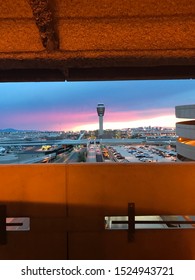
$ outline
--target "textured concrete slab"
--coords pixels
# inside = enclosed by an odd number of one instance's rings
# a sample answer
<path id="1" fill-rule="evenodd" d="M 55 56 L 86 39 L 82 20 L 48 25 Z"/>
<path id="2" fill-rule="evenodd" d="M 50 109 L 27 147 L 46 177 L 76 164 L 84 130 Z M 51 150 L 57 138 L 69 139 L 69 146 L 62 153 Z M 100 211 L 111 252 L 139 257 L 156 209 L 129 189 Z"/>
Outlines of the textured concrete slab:
<path id="1" fill-rule="evenodd" d="M 13 80 L 20 80 L 20 74 L 15 78 L 14 69 L 29 70 L 29 74 L 23 77 L 27 80 L 41 80 L 46 77 L 45 70 L 52 70 L 54 74 L 53 81 L 59 72 L 59 79 L 80 80 L 104 79 L 123 79 L 144 77 L 144 73 L 149 73 L 146 78 L 152 78 L 156 73 L 163 78 L 171 77 L 186 78 L 191 78 L 195 76 L 195 2 L 191 0 L 184 1 L 176 0 L 122 0 L 118 1 L 104 0 L 95 1 L 91 0 L 32 0 L 34 7 L 41 7 L 43 3 L 53 15 L 46 24 L 47 14 L 44 8 L 41 13 L 33 13 L 28 0 L 0 0 L 0 71 L 12 70 L 2 75 L 1 81 Z M 34 76 L 37 68 L 39 72 Z M 49 24 L 52 18 L 52 25 Z"/>
<path id="2" fill-rule="evenodd" d="M 65 1 L 57 0 L 52 2 L 55 3 L 54 7 L 56 14 L 60 17 L 86 18 L 95 17 L 108 17 L 106 18 L 115 17 L 142 17 L 153 16 L 155 17 L 179 15 L 181 16 L 195 13 L 194 6 L 195 8 L 195 4 L 193 0 L 182 1 L 180 0 L 165 0 L 161 1 L 157 0 L 122 0 L 118 1 L 108 0 L 100 0 L 96 1 L 92 0 L 67 0 Z"/>
<path id="3" fill-rule="evenodd" d="M 33 18 L 32 12 L 29 5 L 27 0 L 0 0 L 0 20 L 3 19 L 13 18 L 17 19 L 24 18 Z"/>
<path id="4" fill-rule="evenodd" d="M 14 54 L 17 52 L 24 52 L 39 51 L 44 50 L 39 37 L 39 33 L 33 20 L 25 21 L 27 20 L 18 20 L 13 19 L 9 20 L 0 20 L 0 52 L 5 53 L 10 53 Z"/>
<path id="5" fill-rule="evenodd" d="M 195 49 L 195 18 L 189 18 L 183 18 L 180 20 L 171 18 L 169 19 L 165 18 L 155 19 L 125 19 L 111 20 L 107 19 L 101 20 L 63 20 L 59 20 L 59 35 L 61 39 L 61 43 L 60 46 L 61 50 L 80 51 L 87 51 L 110 50 L 108 51 L 145 50 L 155 51 L 162 50 Z"/>

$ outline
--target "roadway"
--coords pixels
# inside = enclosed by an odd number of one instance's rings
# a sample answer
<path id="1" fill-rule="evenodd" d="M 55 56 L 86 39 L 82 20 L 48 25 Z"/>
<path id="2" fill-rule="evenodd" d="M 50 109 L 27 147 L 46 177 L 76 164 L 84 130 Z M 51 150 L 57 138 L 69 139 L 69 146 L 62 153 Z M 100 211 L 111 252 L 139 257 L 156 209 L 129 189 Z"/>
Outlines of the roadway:
<path id="1" fill-rule="evenodd" d="M 68 152 L 63 153 L 58 155 L 56 159 L 52 162 L 57 163 L 74 163 L 78 162 L 79 158 L 79 153 L 81 153 L 85 152 L 86 149 L 84 148 L 76 149 L 74 148 L 70 153 Z"/>
<path id="2" fill-rule="evenodd" d="M 22 139 L 20 140 L 0 140 L 0 147 L 11 146 L 31 146 L 56 145 L 60 146 L 65 145 L 86 145 L 90 142 L 89 141 L 88 139 L 82 139 L 72 140 L 68 139 L 58 140 L 46 140 L 42 141 L 38 140 L 34 140 L 28 141 Z M 152 144 L 171 143 L 176 143 L 176 140 L 174 140 L 170 137 L 171 138 L 161 139 L 153 139 L 148 140 L 140 139 L 102 139 L 98 140 L 101 144 L 110 145 L 122 145 L 135 144 L 148 143 Z"/>
<path id="3" fill-rule="evenodd" d="M 86 161 L 91 163 L 96 162 L 103 162 L 103 158 L 100 145 L 98 144 L 91 144 L 89 145 L 88 146 L 87 155 L 87 159 Z"/>
<path id="4" fill-rule="evenodd" d="M 86 161 L 92 163 L 92 162 L 96 162 L 96 151 L 94 145 L 90 145 L 89 147 L 88 145 L 87 157 Z"/>

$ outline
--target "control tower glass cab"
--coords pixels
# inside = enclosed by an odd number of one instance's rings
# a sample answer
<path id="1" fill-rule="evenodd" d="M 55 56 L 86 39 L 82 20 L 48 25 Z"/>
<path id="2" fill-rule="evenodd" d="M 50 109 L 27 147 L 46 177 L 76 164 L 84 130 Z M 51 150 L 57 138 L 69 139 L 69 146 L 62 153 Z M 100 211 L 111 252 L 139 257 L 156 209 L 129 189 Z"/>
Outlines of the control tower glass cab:
<path id="1" fill-rule="evenodd" d="M 104 116 L 105 108 L 104 104 L 100 103 L 97 105 L 97 110 L 98 116 Z"/>
<path id="2" fill-rule="evenodd" d="M 99 103 L 97 106 L 97 111 L 99 118 L 99 132 L 98 134 L 100 138 L 103 134 L 103 118 L 105 111 L 105 107 L 103 103 Z"/>

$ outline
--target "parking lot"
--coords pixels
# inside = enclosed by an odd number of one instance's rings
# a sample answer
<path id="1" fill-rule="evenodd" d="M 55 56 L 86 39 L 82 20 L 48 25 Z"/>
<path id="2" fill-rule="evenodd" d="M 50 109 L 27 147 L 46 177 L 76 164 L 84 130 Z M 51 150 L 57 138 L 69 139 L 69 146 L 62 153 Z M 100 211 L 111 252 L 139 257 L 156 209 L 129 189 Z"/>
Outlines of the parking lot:
<path id="1" fill-rule="evenodd" d="M 176 160 L 176 153 L 174 149 L 166 149 L 160 146 L 152 146 L 144 145 L 134 146 L 131 145 L 127 146 L 109 146 L 109 149 L 113 156 L 115 160 L 115 161 L 120 162 L 175 162 Z"/>

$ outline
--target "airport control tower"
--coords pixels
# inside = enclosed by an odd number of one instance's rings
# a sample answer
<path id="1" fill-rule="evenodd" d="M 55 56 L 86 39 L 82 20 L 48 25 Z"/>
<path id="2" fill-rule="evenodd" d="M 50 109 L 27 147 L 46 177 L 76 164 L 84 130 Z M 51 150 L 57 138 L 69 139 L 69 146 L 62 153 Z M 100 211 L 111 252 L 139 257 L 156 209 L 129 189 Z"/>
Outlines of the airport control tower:
<path id="1" fill-rule="evenodd" d="M 105 112 L 105 108 L 104 104 L 100 103 L 97 105 L 97 111 L 99 118 L 99 131 L 98 135 L 100 138 L 103 134 L 103 117 Z"/>

